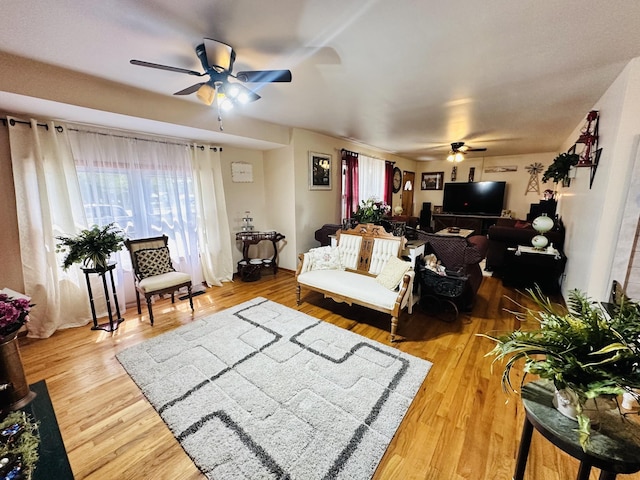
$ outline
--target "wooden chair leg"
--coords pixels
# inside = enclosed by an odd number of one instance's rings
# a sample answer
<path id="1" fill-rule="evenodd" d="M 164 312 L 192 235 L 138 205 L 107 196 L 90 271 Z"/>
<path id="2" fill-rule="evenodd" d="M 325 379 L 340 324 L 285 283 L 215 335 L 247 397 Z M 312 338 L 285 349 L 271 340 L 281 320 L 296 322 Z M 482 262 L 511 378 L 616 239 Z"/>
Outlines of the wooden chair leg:
<path id="1" fill-rule="evenodd" d="M 147 296 L 146 299 L 148 310 L 150 319 L 150 323 L 153 327 L 154 320 L 151 303 L 151 296 Z"/>
<path id="2" fill-rule="evenodd" d="M 175 292 L 172 292 L 171 295 L 171 300 L 172 304 L 175 303 Z"/>
<path id="3" fill-rule="evenodd" d="M 136 288 L 136 292 L 137 310 L 138 314 L 141 314 L 141 307 L 140 294 L 138 290 Z"/>

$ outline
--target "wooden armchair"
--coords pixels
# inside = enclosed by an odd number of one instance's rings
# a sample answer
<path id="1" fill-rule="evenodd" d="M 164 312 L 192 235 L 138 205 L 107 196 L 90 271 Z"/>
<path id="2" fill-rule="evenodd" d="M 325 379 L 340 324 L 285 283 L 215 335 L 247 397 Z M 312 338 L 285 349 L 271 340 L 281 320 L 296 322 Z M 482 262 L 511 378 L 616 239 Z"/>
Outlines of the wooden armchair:
<path id="1" fill-rule="evenodd" d="M 151 303 L 151 299 L 153 295 L 171 294 L 172 303 L 175 303 L 175 292 L 183 287 L 187 287 L 189 301 L 192 312 L 194 310 L 192 296 L 192 282 L 189 274 L 175 271 L 172 265 L 169 253 L 167 235 L 142 239 L 128 239 L 124 242 L 130 254 L 136 289 L 136 297 L 138 314 L 141 314 L 140 293 L 145 296 L 150 319 L 150 324 L 153 325 L 154 320 Z"/>

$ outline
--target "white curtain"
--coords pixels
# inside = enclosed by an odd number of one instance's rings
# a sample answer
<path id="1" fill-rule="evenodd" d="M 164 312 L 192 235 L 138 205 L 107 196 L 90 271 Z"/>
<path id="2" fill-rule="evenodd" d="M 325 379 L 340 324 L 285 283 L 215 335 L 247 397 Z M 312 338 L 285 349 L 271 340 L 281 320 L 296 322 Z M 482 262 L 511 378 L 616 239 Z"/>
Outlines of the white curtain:
<path id="1" fill-rule="evenodd" d="M 203 278 L 198 252 L 196 207 L 191 162 L 192 153 L 189 145 L 139 136 L 134 137 L 107 130 L 72 128 L 69 135 L 88 221 L 102 226 L 109 223 L 116 223 L 128 238 L 146 238 L 166 234 L 169 239 L 169 248 L 174 266 L 177 270 L 189 273 L 195 286 L 202 284 Z M 129 254 L 125 249 L 119 253 L 118 262 L 125 271 L 127 301 L 132 301 L 134 297 L 133 275 Z"/>
<path id="2" fill-rule="evenodd" d="M 11 154 L 16 199 L 21 255 L 25 288 L 25 292 L 36 306 L 32 309 L 27 327 L 29 337 L 46 338 L 53 334 L 57 329 L 85 325 L 91 319 L 87 292 L 82 272 L 76 266 L 65 272 L 59 267 L 59 258 L 56 254 L 56 236 L 75 232 L 78 224 L 82 222 L 82 204 L 69 143 L 64 126 L 61 131 L 57 131 L 53 122 L 48 122 L 45 128 L 32 119 L 25 124 L 19 119 L 8 117 Z"/>
<path id="3" fill-rule="evenodd" d="M 26 292 L 35 304 L 28 327 L 30 337 L 46 338 L 60 328 L 85 325 L 92 319 L 84 274 L 77 265 L 64 272 L 61 268 L 63 254 L 56 254 L 56 236 L 73 235 L 93 224 L 103 225 L 114 222 L 132 239 L 167 234 L 175 269 L 190 273 L 196 289 L 203 281 L 212 286 L 232 279 L 233 271 L 231 239 L 225 204 L 219 153 L 210 147 L 148 138 L 128 137 L 119 132 L 104 130 L 91 131 L 50 122 L 45 128 L 34 121 L 20 123 L 10 122 L 9 135 L 15 186 L 21 251 Z M 115 274 L 116 288 L 122 314 L 126 300 L 135 301 L 129 254 L 124 250 L 114 255 L 118 265 Z M 106 314 L 106 304 L 100 277 L 93 274 L 90 278 L 98 318 Z"/>
<path id="4" fill-rule="evenodd" d="M 384 200 L 385 184 L 385 161 L 380 159 L 373 158 L 359 153 L 358 160 L 358 177 L 359 187 L 358 195 L 360 201 L 369 199 L 373 197 L 379 201 Z"/>
<path id="5" fill-rule="evenodd" d="M 222 174 L 218 149 L 214 150 L 208 146 L 194 145 L 192 151 L 192 163 L 194 175 L 194 185 L 198 223 L 198 238 L 200 249 L 200 259 L 204 278 L 207 284 L 220 286 L 222 281 L 231 281 L 233 276 L 233 264 L 231 238 L 223 186 Z"/>

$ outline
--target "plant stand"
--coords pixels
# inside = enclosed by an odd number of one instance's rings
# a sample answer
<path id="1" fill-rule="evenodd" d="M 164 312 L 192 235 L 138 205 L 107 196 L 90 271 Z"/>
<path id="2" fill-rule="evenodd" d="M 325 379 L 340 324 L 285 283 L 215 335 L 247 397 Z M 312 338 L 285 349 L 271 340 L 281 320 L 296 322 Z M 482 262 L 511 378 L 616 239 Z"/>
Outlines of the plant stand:
<path id="1" fill-rule="evenodd" d="M 93 321 L 93 325 L 92 330 L 104 330 L 110 332 L 117 330 L 120 323 L 124 321 L 120 314 L 117 296 L 113 275 L 116 264 L 111 262 L 105 269 L 87 268 L 81 268 L 85 275 L 86 283 L 88 291 Z M 97 274 L 101 277 L 104 291 L 109 321 L 108 323 L 98 324 L 89 275 L 91 274 Z M 109 272 L 116 313 L 115 321 L 112 313 L 111 303 L 106 278 L 107 271 Z"/>
<path id="2" fill-rule="evenodd" d="M 526 415 L 513 480 L 523 480 L 533 431 L 537 431 L 554 445 L 580 461 L 580 465 L 577 480 L 588 480 L 592 466 L 601 469 L 599 480 L 614 480 L 618 474 L 628 474 L 640 471 L 640 446 L 637 442 L 640 427 L 632 421 L 622 422 L 616 414 L 610 417 L 603 414 L 598 431 L 593 431 L 590 444 L 586 452 L 581 448 L 576 431 L 577 423 L 558 412 L 552 404 L 554 386 L 537 380 L 522 387 L 521 395 Z"/>
<path id="3" fill-rule="evenodd" d="M 17 335 L 17 331 L 8 339 L 4 339 L 0 344 L 0 409 L 16 410 L 22 408 L 34 399 L 36 394 L 30 390 L 25 375 L 18 344 Z"/>

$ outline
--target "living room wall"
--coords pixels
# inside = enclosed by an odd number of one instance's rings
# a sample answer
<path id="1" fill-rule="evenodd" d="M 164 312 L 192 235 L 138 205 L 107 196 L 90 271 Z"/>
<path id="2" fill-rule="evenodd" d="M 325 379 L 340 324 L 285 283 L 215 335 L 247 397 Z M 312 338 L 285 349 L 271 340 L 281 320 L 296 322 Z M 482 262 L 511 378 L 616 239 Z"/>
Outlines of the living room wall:
<path id="1" fill-rule="evenodd" d="M 295 196 L 296 252 L 287 251 L 287 259 L 283 258 L 283 262 L 296 261 L 297 255 L 319 245 L 314 237 L 314 232 L 324 224 L 329 223 L 333 224 L 341 222 L 341 149 L 344 149 L 393 162 L 403 171 L 416 171 L 416 162 L 408 159 L 386 153 L 363 145 L 301 129 L 294 129 L 292 136 L 293 140 Z M 309 151 L 332 155 L 332 190 L 310 190 L 308 179 L 308 157 Z M 392 207 L 401 204 L 400 193 L 393 195 Z"/>
<path id="2" fill-rule="evenodd" d="M 531 203 L 536 203 L 540 200 L 545 189 L 555 189 L 555 185 L 551 182 L 541 183 L 542 173 L 538 176 L 539 193 L 534 191 L 528 191 L 530 175 L 525 166 L 540 162 L 545 170 L 557 154 L 553 153 L 536 153 L 527 155 L 505 156 L 489 156 L 477 158 L 467 158 L 457 166 L 456 182 L 468 182 L 471 167 L 475 169 L 473 181 L 507 181 L 507 186 L 505 196 L 504 208 L 512 211 L 512 217 L 522 219 L 526 218 Z M 432 206 L 442 206 L 443 190 L 420 190 L 420 182 L 422 173 L 431 172 L 444 172 L 445 183 L 451 182 L 453 164 L 443 159 L 422 162 L 418 162 L 418 172 L 416 178 L 416 193 L 414 197 L 417 203 L 416 215 L 420 212 L 422 202 L 431 202 Z M 516 171 L 502 171 L 505 167 L 515 167 Z M 498 170 L 493 172 L 486 172 L 487 169 Z"/>
<path id="3" fill-rule="evenodd" d="M 591 168 L 578 168 L 569 188 L 562 189 L 558 207 L 567 228 L 565 247 L 569 257 L 565 272 L 566 280 L 563 286 L 565 297 L 568 291 L 575 288 L 582 290 L 595 300 L 606 300 L 612 280 L 623 282 L 627 278 L 640 210 L 638 181 L 632 182 L 632 176 L 637 167 L 636 162 L 638 145 L 640 109 L 640 59 L 636 58 L 628 64 L 613 84 L 594 105 L 592 109 L 600 111 L 599 134 L 599 147 L 603 148 L 599 164 L 591 189 L 589 185 Z M 567 150 L 576 140 L 586 121 L 582 118 L 562 147 Z"/>
<path id="4" fill-rule="evenodd" d="M 24 287 L 22 269 L 22 264 L 20 256 L 19 238 L 17 220 L 15 192 L 14 188 L 8 134 L 7 128 L 0 124 L 0 170 L 4 174 L 0 176 L 0 203 L 3 207 L 0 211 L 0 225 L 2 225 L 2 233 L 0 237 L 0 257 L 2 266 L 0 270 L 0 289 L 7 287 L 19 292 L 24 292 Z"/>

